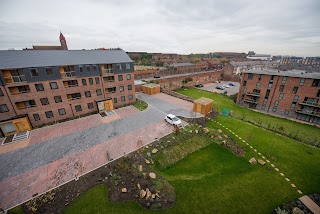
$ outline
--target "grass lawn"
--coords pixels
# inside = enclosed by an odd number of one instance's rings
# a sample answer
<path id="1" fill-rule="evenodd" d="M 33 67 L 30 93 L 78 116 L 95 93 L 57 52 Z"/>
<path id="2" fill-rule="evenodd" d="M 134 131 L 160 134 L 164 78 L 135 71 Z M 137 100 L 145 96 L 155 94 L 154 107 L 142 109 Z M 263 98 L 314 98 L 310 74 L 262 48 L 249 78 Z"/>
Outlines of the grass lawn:
<path id="1" fill-rule="evenodd" d="M 134 105 L 137 109 L 141 111 L 145 110 L 148 106 L 149 105 L 145 102 L 139 99 L 136 99 L 136 101 Z"/>
<path id="2" fill-rule="evenodd" d="M 320 143 L 320 129 L 314 126 L 309 125 L 289 120 L 284 118 L 280 118 L 265 114 L 257 112 L 247 108 L 241 107 L 235 104 L 229 97 L 214 93 L 206 91 L 193 88 L 188 89 L 183 89 L 177 90 L 177 92 L 194 98 L 206 97 L 214 100 L 214 107 L 219 109 L 217 110 L 221 112 L 224 107 L 233 111 L 233 117 L 238 118 L 238 119 L 243 118 L 244 120 L 259 124 L 264 127 L 281 127 L 279 131 L 289 135 L 289 134 L 293 136 L 297 135 L 297 137 L 309 143 L 314 144 L 315 142 Z"/>

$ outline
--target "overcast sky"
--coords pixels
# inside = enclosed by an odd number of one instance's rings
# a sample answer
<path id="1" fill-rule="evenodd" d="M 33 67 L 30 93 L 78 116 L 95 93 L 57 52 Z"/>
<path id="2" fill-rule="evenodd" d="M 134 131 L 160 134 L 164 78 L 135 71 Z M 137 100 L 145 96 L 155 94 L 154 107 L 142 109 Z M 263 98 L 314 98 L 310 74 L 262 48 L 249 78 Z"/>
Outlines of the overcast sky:
<path id="1" fill-rule="evenodd" d="M 221 51 L 247 52 L 251 50 L 260 53 L 306 56 L 320 56 L 320 0 L 192 0 L 80 0 L 0 0 L 0 49 L 6 49 L 13 48 L 18 50 L 35 45 L 59 45 L 59 30 L 65 35 L 69 49 L 86 49 L 119 47 L 127 51 L 165 52 L 186 54 L 193 53 L 203 53 Z"/>

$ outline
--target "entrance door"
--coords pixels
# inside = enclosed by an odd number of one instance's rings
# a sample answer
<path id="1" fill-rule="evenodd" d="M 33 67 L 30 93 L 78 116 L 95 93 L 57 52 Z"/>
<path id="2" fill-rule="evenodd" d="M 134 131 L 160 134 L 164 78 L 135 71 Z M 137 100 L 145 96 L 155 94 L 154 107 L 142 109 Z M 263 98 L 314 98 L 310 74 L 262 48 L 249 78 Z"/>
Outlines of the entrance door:
<path id="1" fill-rule="evenodd" d="M 106 111 L 113 110 L 113 101 L 111 100 L 107 100 L 109 101 L 104 101 L 105 105 L 105 107 Z"/>
<path id="2" fill-rule="evenodd" d="M 19 133 L 20 132 L 26 131 L 24 124 L 20 122 L 19 122 L 17 123 L 16 124 L 16 125 L 18 129 Z"/>
<path id="3" fill-rule="evenodd" d="M 98 102 L 98 106 L 99 112 L 102 111 L 106 110 L 105 109 L 105 105 L 104 102 Z"/>

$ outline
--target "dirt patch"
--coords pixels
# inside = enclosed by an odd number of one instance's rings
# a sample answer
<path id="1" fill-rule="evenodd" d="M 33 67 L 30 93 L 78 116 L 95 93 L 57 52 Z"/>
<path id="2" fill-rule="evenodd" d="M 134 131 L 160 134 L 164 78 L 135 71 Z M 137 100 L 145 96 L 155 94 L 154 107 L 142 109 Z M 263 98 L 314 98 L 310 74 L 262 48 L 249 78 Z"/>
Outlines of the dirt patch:
<path id="1" fill-rule="evenodd" d="M 219 113 L 214 111 L 212 111 L 205 116 L 207 117 L 195 118 L 190 118 L 180 117 L 179 115 L 179 118 L 189 123 L 195 123 L 204 127 L 206 127 L 208 121 L 218 115 L 219 115 Z"/>

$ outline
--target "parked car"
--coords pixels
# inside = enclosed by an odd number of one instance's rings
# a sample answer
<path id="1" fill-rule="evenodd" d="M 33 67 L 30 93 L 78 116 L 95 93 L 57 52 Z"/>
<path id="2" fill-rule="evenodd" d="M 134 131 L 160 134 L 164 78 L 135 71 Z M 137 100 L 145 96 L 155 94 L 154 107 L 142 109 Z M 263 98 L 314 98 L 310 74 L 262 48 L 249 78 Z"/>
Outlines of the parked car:
<path id="1" fill-rule="evenodd" d="M 160 76 L 159 75 L 155 75 L 154 78 L 160 78 Z"/>
<path id="2" fill-rule="evenodd" d="M 166 114 L 165 121 L 168 122 L 170 124 L 177 126 L 181 124 L 182 123 L 181 120 L 174 115 L 172 114 L 168 114 L 167 116 Z"/>
<path id="3" fill-rule="evenodd" d="M 229 83 L 229 86 L 235 86 L 235 84 L 233 83 Z"/>
<path id="4" fill-rule="evenodd" d="M 198 84 L 194 86 L 200 88 L 205 86 L 202 85 L 204 84 Z"/>
<path id="5" fill-rule="evenodd" d="M 225 84 L 221 85 L 225 88 L 229 88 L 229 85 Z"/>
<path id="6" fill-rule="evenodd" d="M 217 85 L 219 86 L 216 86 L 216 89 L 224 90 L 225 87 L 221 85 Z"/>

